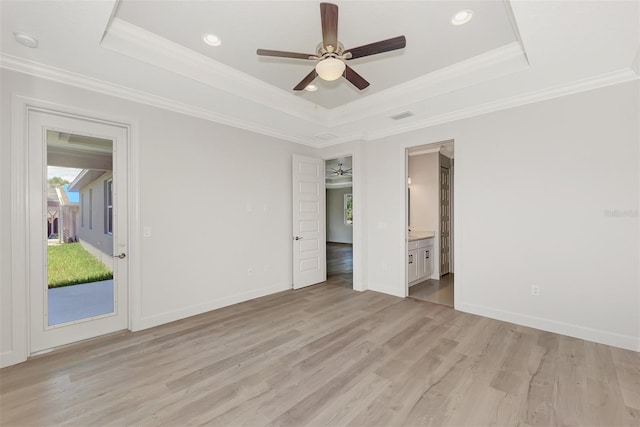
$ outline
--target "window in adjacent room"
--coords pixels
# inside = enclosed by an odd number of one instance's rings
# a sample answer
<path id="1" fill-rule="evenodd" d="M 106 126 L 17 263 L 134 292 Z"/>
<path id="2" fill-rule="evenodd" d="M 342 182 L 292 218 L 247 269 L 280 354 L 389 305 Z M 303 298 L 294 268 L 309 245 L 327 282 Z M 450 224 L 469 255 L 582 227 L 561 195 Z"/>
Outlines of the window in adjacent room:
<path id="1" fill-rule="evenodd" d="M 105 234 L 113 234 L 113 210 L 112 193 L 113 183 L 112 179 L 105 181 Z"/>
<path id="2" fill-rule="evenodd" d="M 93 189 L 89 189 L 89 229 L 93 229 Z"/>
<path id="3" fill-rule="evenodd" d="M 344 212 L 345 224 L 350 225 L 353 223 L 353 198 L 351 193 L 349 193 L 344 195 Z"/>

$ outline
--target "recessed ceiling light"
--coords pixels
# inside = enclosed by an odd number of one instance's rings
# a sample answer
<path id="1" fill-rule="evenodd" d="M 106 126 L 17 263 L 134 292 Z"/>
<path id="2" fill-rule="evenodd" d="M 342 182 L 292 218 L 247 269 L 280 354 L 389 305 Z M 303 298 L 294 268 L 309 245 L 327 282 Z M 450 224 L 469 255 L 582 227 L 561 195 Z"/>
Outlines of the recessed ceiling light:
<path id="1" fill-rule="evenodd" d="M 202 40 L 207 44 L 211 46 L 219 46 L 221 43 L 221 39 L 217 36 L 213 34 L 208 33 L 202 35 Z"/>
<path id="2" fill-rule="evenodd" d="M 310 84 L 305 87 L 305 90 L 310 92 L 314 92 L 318 90 L 318 87 L 314 84 Z"/>
<path id="3" fill-rule="evenodd" d="M 468 9 L 466 10 L 462 10 L 456 13 L 451 19 L 451 23 L 454 25 L 462 25 L 468 22 L 472 19 L 473 15 L 473 11 Z"/>
<path id="4" fill-rule="evenodd" d="M 32 48 L 37 48 L 38 44 L 38 40 L 34 37 L 29 34 L 21 32 L 14 32 L 14 37 L 17 42 L 27 47 Z"/>

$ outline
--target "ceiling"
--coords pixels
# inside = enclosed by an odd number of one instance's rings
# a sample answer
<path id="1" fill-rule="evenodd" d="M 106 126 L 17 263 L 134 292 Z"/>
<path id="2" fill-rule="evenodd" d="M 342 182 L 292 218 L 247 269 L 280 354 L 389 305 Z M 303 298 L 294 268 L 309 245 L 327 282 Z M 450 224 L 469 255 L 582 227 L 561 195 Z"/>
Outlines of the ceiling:
<path id="1" fill-rule="evenodd" d="M 352 175 L 337 175 L 333 172 L 338 169 L 341 163 L 343 170 L 347 170 L 352 168 L 352 156 L 347 156 L 326 160 L 325 161 L 325 183 L 327 188 L 343 188 L 352 186 Z"/>
<path id="2" fill-rule="evenodd" d="M 348 61 L 349 65 L 372 84 L 360 92 L 343 79 L 331 83 L 317 80 L 319 91 L 295 93 L 291 90 L 314 66 L 314 61 L 257 57 L 256 48 L 312 53 L 321 38 L 319 2 L 313 1 L 116 1 L 1 1 L 0 66 L 54 80 L 312 146 L 320 147 L 353 140 L 371 140 L 475 115 L 639 78 L 640 9 L 638 1 L 387 1 L 336 1 L 339 8 L 338 39 L 348 48 L 404 34 L 408 38 L 406 49 Z M 450 17 L 460 9 L 473 9 L 474 19 L 462 26 L 451 26 Z M 37 50 L 16 43 L 13 32 L 27 32 L 40 40 Z M 200 39 L 204 32 L 216 33 L 223 41 L 219 47 L 206 46 Z M 411 112 L 399 121 L 390 117 L 404 112 Z"/>
<path id="3" fill-rule="evenodd" d="M 343 79 L 332 82 L 316 79 L 319 91 L 296 93 L 301 98 L 327 108 L 334 108 L 362 98 L 516 41 L 505 3 L 499 1 L 483 2 L 396 2 L 343 2 L 339 4 L 338 38 L 347 49 L 403 35 L 409 40 L 405 49 L 348 61 L 349 65 L 371 82 L 371 86 L 361 92 Z M 263 57 L 256 56 L 256 48 L 263 48 L 313 54 L 322 37 L 319 2 L 196 2 L 185 8 L 182 2 L 169 1 L 149 2 L 122 0 L 117 9 L 115 17 L 266 82 L 288 92 L 315 66 L 316 61 Z M 461 26 L 453 26 L 448 22 L 457 11 L 471 8 L 481 18 Z M 203 33 L 216 33 L 223 42 L 219 47 L 208 46 L 200 39 Z"/>
<path id="4" fill-rule="evenodd" d="M 67 133 L 51 130 L 47 130 L 47 165 L 59 167 L 85 169 L 94 169 L 103 171 L 112 169 L 112 152 L 113 142 L 110 140 L 87 136 Z"/>

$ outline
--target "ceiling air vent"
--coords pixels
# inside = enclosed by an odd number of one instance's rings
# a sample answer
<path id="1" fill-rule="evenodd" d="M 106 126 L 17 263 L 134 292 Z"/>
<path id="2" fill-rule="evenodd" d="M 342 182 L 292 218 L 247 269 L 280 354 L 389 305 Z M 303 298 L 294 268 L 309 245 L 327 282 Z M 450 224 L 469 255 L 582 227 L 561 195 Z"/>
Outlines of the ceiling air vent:
<path id="1" fill-rule="evenodd" d="M 390 116 L 391 119 L 395 120 L 399 120 L 404 119 L 415 115 L 411 112 L 410 111 L 406 111 L 406 112 L 399 113 L 395 115 Z"/>
<path id="2" fill-rule="evenodd" d="M 338 137 L 339 136 L 328 132 L 324 132 L 326 133 L 321 133 L 314 135 L 314 137 L 319 139 L 327 141 Z"/>

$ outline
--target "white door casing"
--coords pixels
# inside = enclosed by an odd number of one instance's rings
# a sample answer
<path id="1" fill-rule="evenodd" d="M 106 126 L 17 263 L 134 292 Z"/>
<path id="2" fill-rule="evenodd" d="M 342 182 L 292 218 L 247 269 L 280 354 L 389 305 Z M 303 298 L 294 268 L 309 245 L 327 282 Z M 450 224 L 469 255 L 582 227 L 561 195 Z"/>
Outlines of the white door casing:
<path id="1" fill-rule="evenodd" d="M 325 169 L 323 160 L 293 154 L 292 182 L 293 232 L 292 236 L 293 250 L 293 288 L 296 289 L 326 281 L 326 258 L 325 187 Z"/>
<path id="2" fill-rule="evenodd" d="M 49 112 L 30 110 L 28 114 L 28 144 L 29 160 L 28 181 L 27 185 L 29 209 L 28 228 L 29 251 L 28 255 L 29 273 L 29 310 L 30 354 L 128 328 L 128 258 L 114 258 L 114 312 L 106 315 L 58 325 L 49 326 L 47 316 L 47 280 L 46 263 L 47 249 L 44 230 L 46 218 L 46 138 L 47 130 L 52 130 L 113 140 L 113 191 L 114 207 L 113 218 L 113 254 L 128 253 L 128 246 L 128 184 L 128 131 L 125 127 Z"/>

